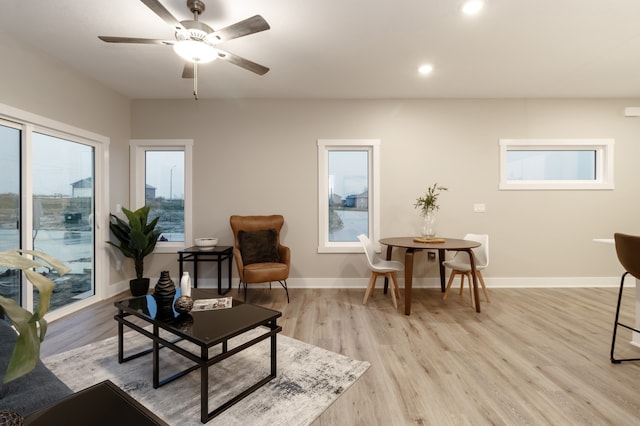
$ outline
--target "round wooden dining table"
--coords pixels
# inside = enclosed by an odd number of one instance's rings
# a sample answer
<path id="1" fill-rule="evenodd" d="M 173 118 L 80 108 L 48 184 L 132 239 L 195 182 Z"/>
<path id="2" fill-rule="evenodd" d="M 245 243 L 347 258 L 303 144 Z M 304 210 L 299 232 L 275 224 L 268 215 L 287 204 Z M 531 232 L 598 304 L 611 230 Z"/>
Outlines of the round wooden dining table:
<path id="1" fill-rule="evenodd" d="M 437 250 L 441 287 L 443 293 L 445 290 L 445 268 L 442 263 L 445 259 L 445 253 L 447 250 L 456 251 L 464 251 L 468 253 L 470 260 L 471 270 L 473 285 L 473 290 L 476 312 L 481 312 L 475 260 L 472 249 L 481 246 L 478 242 L 461 239 L 446 238 L 442 237 L 434 238 L 432 242 L 428 242 L 416 241 L 416 237 L 392 237 L 379 239 L 379 242 L 387 246 L 386 259 L 391 260 L 393 248 L 396 247 L 405 249 L 404 262 L 404 268 L 405 278 L 404 282 L 405 292 L 405 315 L 411 315 L 413 265 L 414 253 L 424 250 Z M 387 284 L 385 279 L 385 293 L 387 289 Z"/>

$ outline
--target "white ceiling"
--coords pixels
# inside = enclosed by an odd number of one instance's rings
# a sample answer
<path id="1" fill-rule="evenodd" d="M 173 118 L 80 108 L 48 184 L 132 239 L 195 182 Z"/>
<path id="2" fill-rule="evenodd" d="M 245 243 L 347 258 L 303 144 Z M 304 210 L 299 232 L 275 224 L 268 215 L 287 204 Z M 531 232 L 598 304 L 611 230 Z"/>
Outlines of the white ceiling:
<path id="1" fill-rule="evenodd" d="M 482 14 L 472 18 L 460 14 L 460 0 L 205 0 L 207 8 L 200 18 L 216 30 L 259 13 L 271 26 L 270 30 L 229 41 L 221 48 L 271 68 L 265 76 L 259 76 L 224 61 L 218 61 L 199 67 L 199 98 L 405 98 L 552 97 L 640 97 L 640 0 L 487 0 Z M 107 44 L 98 39 L 97 35 L 173 39 L 173 30 L 139 0 L 12 0 L 0 4 L 0 31 L 18 41 L 35 47 L 131 98 L 191 98 L 192 80 L 181 79 L 183 63 L 169 46 L 153 45 Z M 178 20 L 194 19 L 183 0 L 160 0 Z M 436 68 L 428 78 L 417 74 L 417 67 L 427 61 Z"/>

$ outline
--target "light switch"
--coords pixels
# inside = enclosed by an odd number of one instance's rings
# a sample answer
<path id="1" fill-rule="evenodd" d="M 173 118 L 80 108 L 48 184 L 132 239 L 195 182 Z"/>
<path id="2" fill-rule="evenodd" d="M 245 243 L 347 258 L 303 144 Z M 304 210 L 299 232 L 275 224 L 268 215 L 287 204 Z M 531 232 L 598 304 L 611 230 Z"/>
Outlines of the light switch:
<path id="1" fill-rule="evenodd" d="M 483 203 L 477 203 L 473 205 L 474 212 L 480 213 L 484 213 L 486 210 L 486 205 Z"/>

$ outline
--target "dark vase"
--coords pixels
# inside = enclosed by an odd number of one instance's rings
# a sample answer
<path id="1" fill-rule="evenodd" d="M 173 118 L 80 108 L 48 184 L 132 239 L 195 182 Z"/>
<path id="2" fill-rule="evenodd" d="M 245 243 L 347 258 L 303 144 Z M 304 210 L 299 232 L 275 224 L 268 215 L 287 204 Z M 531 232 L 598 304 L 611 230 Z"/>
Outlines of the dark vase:
<path id="1" fill-rule="evenodd" d="M 171 306 L 173 305 L 173 300 L 176 293 L 176 289 L 173 281 L 169 275 L 169 271 L 162 271 L 159 279 L 155 286 L 154 291 L 154 297 L 159 305 L 162 304 L 167 304 Z"/>
<path id="2" fill-rule="evenodd" d="M 130 289 L 132 296 L 137 297 L 142 296 L 147 294 L 150 286 L 150 278 L 143 278 L 141 279 L 136 279 L 130 280 Z"/>

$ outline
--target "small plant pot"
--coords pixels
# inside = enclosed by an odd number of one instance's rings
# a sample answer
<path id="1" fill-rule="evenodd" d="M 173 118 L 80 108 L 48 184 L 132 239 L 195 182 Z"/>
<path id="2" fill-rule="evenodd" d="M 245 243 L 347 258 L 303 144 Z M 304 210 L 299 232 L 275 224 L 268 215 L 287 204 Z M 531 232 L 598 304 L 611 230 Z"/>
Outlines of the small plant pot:
<path id="1" fill-rule="evenodd" d="M 132 296 L 137 297 L 142 296 L 147 294 L 150 286 L 150 278 L 143 278 L 141 279 L 136 279 L 130 280 L 130 289 Z"/>

